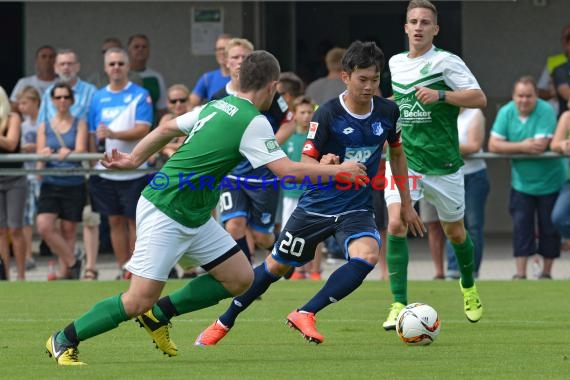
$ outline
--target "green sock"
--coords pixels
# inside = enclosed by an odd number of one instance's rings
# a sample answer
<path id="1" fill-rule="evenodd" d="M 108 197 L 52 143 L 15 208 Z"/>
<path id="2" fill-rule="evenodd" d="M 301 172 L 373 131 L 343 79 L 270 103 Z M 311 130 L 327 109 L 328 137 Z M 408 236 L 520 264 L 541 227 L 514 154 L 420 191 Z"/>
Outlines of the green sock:
<path id="1" fill-rule="evenodd" d="M 473 275 L 474 267 L 474 248 L 473 243 L 468 232 L 466 230 L 466 238 L 464 242 L 457 244 L 451 243 L 453 247 L 458 264 L 459 269 L 461 274 L 461 284 L 463 288 L 471 288 L 474 284 L 474 279 Z"/>
<path id="2" fill-rule="evenodd" d="M 407 306 L 407 270 L 409 258 L 409 254 L 407 241 L 407 237 L 401 237 L 388 234 L 387 239 L 387 251 L 386 256 L 391 290 L 395 302 L 399 302 Z"/>
<path id="3" fill-rule="evenodd" d="M 182 288 L 177 290 L 168 296 L 179 315 L 206 308 L 217 304 L 220 300 L 228 298 L 233 296 L 221 283 L 209 274 L 205 274 L 195 278 Z M 153 308 L 153 314 L 161 320 L 165 319 L 164 313 L 157 311 L 160 309 L 156 304 Z"/>
<path id="4" fill-rule="evenodd" d="M 83 341 L 97 335 L 104 333 L 117 327 L 122 322 L 129 320 L 121 300 L 121 294 L 105 299 L 97 303 L 86 313 L 74 321 L 75 330 L 79 341 Z"/>

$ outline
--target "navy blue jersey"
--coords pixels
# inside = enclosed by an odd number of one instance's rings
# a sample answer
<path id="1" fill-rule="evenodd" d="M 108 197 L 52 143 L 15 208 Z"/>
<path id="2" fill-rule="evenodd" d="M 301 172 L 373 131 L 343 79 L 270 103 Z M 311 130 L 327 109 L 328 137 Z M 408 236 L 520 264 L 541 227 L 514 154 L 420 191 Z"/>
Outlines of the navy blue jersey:
<path id="1" fill-rule="evenodd" d="M 400 131 L 397 125 L 400 111 L 394 102 L 378 97 L 373 97 L 371 112 L 365 115 L 359 115 L 351 114 L 341 100 L 342 96 L 329 101 L 317 109 L 310 126 L 308 137 L 302 153 L 319 161 L 324 154 L 332 153 L 339 156 L 341 162 L 348 160 L 355 160 L 365 165 L 368 178 L 372 179 L 376 175 L 382 154 L 382 148 L 386 140 L 392 148 L 401 145 Z M 298 206 L 307 212 L 328 215 L 335 215 L 356 210 L 373 210 L 371 192 L 373 186 L 356 186 L 348 183 L 347 177 L 343 180 L 335 181 L 329 185 L 322 184 L 306 190 L 300 198 Z"/>

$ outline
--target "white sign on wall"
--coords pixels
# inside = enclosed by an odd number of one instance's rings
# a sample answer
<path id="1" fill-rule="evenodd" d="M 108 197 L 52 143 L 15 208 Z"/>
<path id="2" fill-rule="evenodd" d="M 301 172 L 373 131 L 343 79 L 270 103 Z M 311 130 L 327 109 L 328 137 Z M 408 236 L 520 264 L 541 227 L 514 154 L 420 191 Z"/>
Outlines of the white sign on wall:
<path id="1" fill-rule="evenodd" d="M 215 55 L 215 43 L 218 35 L 223 34 L 223 12 L 222 8 L 218 8 L 210 7 L 206 8 L 202 7 L 192 7 L 191 32 L 191 50 L 194 55 Z"/>

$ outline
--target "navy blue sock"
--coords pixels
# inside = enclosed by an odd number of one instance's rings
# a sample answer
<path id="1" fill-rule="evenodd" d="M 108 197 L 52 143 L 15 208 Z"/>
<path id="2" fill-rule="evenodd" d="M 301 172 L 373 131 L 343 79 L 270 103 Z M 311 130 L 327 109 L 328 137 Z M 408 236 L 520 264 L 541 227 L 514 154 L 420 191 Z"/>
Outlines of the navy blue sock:
<path id="1" fill-rule="evenodd" d="M 332 303 L 339 301 L 351 293 L 358 288 L 366 277 L 375 266 L 361 259 L 356 258 L 351 260 L 333 272 L 323 287 L 309 302 L 299 309 L 307 312 L 316 313 Z"/>
<path id="2" fill-rule="evenodd" d="M 229 328 L 233 327 L 235 321 L 240 313 L 244 310 L 269 288 L 269 286 L 280 278 L 273 275 L 266 269 L 265 262 L 254 268 L 254 279 L 250 288 L 243 294 L 233 299 L 229 307 L 224 314 L 219 317 L 220 322 L 224 325 Z"/>
<path id="3" fill-rule="evenodd" d="M 236 242 L 240 248 L 244 253 L 248 259 L 251 264 L 253 262 L 252 257 L 247 241 L 246 236 L 245 236 L 241 238 L 236 240 Z"/>

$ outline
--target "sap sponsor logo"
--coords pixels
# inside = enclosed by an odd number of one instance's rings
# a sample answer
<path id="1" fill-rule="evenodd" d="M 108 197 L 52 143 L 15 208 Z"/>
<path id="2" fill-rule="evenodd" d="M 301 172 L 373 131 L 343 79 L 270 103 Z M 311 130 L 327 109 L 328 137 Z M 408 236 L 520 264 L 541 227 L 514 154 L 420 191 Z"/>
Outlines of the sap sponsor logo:
<path id="1" fill-rule="evenodd" d="M 346 148 L 345 153 L 345 160 L 358 161 L 356 162 L 364 163 L 368 161 L 371 156 L 379 147 L 360 147 L 358 148 Z"/>

